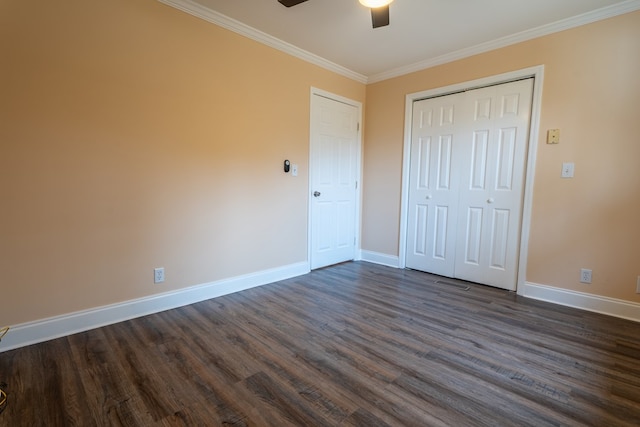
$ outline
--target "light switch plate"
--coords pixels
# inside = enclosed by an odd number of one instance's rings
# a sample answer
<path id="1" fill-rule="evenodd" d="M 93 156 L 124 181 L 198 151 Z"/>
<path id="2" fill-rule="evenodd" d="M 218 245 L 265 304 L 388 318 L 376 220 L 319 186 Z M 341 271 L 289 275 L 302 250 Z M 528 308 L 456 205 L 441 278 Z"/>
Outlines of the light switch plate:
<path id="1" fill-rule="evenodd" d="M 292 176 L 298 176 L 298 165 L 296 164 L 292 164 Z"/>
<path id="2" fill-rule="evenodd" d="M 561 174 L 562 178 L 573 178 L 574 174 L 575 164 L 571 162 L 564 162 L 562 166 L 562 172 Z"/>

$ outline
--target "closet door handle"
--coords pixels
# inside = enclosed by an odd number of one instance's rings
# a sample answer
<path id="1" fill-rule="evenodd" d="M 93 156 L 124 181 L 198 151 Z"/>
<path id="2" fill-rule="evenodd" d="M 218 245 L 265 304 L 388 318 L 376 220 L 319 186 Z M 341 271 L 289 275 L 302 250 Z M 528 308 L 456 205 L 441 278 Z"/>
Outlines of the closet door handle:
<path id="1" fill-rule="evenodd" d="M 318 191 L 314 191 L 313 195 L 314 197 L 318 197 L 322 194 Z"/>

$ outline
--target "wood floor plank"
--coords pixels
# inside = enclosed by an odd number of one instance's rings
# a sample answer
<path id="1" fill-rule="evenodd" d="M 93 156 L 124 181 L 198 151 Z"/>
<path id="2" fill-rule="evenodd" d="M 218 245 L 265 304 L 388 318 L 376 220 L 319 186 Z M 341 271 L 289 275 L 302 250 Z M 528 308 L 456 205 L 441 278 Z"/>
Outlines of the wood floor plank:
<path id="1" fill-rule="evenodd" d="M 350 262 L 314 271 L 307 275 L 0 354 L 0 377 L 7 383 L 8 405 L 0 417 L 0 425 L 19 426 L 486 426 L 640 426 L 640 324 L 628 321 L 524 298 L 511 292 L 409 270 L 394 269 L 361 262 Z"/>

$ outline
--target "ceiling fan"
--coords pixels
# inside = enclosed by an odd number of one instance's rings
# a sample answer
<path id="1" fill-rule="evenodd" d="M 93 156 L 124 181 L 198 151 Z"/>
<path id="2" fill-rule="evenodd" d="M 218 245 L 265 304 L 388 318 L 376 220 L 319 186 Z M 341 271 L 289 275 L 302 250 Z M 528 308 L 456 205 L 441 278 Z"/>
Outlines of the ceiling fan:
<path id="1" fill-rule="evenodd" d="M 360 3 L 367 7 L 371 8 L 372 24 L 373 28 L 376 28 L 389 25 L 389 4 L 394 0 L 359 0 Z M 287 7 L 291 7 L 307 1 L 308 0 L 277 0 L 283 5 Z"/>

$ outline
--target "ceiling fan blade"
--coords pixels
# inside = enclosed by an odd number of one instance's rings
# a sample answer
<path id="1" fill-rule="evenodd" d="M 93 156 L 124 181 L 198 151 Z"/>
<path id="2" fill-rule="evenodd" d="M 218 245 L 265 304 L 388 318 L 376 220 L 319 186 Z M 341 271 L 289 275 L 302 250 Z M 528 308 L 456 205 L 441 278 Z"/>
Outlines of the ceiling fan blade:
<path id="1" fill-rule="evenodd" d="M 291 7 L 304 2 L 308 0 L 278 0 L 281 4 L 287 7 Z"/>
<path id="2" fill-rule="evenodd" d="M 389 25 L 389 5 L 376 8 L 371 8 L 372 24 L 374 29 L 376 28 Z"/>

